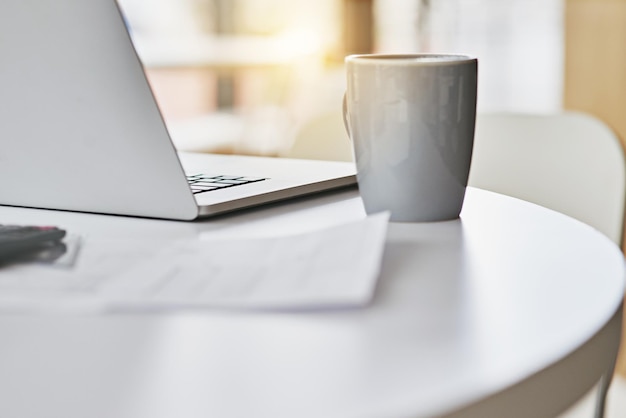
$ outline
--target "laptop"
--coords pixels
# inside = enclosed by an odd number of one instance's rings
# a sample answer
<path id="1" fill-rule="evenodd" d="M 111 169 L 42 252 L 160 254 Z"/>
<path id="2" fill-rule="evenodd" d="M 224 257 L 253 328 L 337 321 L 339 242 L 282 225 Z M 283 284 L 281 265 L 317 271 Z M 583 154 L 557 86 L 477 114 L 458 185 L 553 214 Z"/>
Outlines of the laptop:
<path id="1" fill-rule="evenodd" d="M 1 0 L 0 5 L 0 204 L 16 206 L 182 220 L 189 220 L 356 184 L 355 168 L 353 163 L 207 154 L 178 153 L 173 145 L 126 27 L 123 16 L 115 0 Z"/>

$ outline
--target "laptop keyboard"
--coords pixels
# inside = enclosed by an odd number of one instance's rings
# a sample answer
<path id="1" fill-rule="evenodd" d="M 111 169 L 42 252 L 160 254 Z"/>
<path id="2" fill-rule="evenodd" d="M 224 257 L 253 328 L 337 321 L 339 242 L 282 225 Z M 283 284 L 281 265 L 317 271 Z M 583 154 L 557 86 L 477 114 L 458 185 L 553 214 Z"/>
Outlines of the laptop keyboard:
<path id="1" fill-rule="evenodd" d="M 197 194 L 217 190 L 266 180 L 266 178 L 260 178 L 229 175 L 216 175 L 196 174 L 194 175 L 188 175 L 187 179 L 193 194 Z"/>

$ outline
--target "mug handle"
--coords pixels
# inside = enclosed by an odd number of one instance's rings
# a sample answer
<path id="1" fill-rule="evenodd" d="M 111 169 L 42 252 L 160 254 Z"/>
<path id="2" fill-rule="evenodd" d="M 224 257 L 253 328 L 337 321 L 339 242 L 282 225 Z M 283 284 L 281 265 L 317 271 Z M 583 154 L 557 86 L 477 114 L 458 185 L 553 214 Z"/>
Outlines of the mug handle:
<path id="1" fill-rule="evenodd" d="M 349 125 L 347 116 L 348 112 L 347 99 L 347 93 L 344 93 L 343 98 L 343 120 L 345 129 L 348 135 L 348 137 L 351 141 L 351 131 Z"/>

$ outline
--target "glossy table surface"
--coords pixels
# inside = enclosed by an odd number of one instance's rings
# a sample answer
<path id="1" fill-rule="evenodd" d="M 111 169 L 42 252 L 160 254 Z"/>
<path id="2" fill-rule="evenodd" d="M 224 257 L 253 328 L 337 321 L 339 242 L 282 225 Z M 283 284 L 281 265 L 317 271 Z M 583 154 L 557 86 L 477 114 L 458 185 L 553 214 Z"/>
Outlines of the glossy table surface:
<path id="1" fill-rule="evenodd" d="M 536 205 L 469 187 L 460 220 L 428 224 L 390 223 L 382 270 L 374 300 L 366 308 L 299 312 L 243 312 L 219 310 L 193 310 L 163 313 L 109 314 L 0 314 L 0 417 L 113 417 L 117 418 L 206 417 L 425 417 L 430 416 L 523 417 L 555 415 L 589 389 L 612 364 L 619 344 L 625 266 L 621 252 L 610 240 L 584 224 Z M 56 224 L 91 240 L 127 237 L 166 242 L 176 238 L 230 237 L 245 238 L 282 235 L 313 230 L 365 217 L 357 190 L 346 190 L 191 223 L 16 208 L 0 207 L 1 223 Z"/>

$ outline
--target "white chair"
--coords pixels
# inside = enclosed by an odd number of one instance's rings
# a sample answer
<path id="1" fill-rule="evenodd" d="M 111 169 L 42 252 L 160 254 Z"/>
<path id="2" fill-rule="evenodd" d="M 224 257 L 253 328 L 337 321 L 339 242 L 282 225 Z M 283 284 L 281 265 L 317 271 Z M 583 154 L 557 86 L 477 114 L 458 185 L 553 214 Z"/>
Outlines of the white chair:
<path id="1" fill-rule="evenodd" d="M 586 114 L 574 112 L 566 112 L 550 115 L 506 114 L 480 114 L 477 119 L 474 151 L 469 181 L 470 185 L 529 201 L 565 214 L 592 226 L 621 246 L 623 236 L 626 187 L 626 170 L 623 149 L 619 139 L 611 129 L 599 120 Z"/>
<path id="2" fill-rule="evenodd" d="M 323 113 L 314 117 L 302 124 L 296 133 L 292 146 L 283 156 L 290 158 L 299 158 L 317 160 L 348 161 L 352 161 L 352 145 L 345 130 L 341 108 L 338 107 L 336 111 Z"/>
<path id="3" fill-rule="evenodd" d="M 613 131 L 598 119 L 582 113 L 566 112 L 552 115 L 500 114 L 481 114 L 477 119 L 474 150 L 469 185 L 516 197 L 558 211 L 592 226 L 621 246 L 623 237 L 626 188 L 626 166 L 622 144 Z M 598 386 L 595 410 L 596 418 L 604 417 L 607 393 L 615 370 L 608 370 Z M 590 416 L 595 391 L 593 391 L 560 417 L 567 418 Z M 624 385 L 620 382 L 616 390 L 624 391 Z M 626 393 L 619 393 L 624 398 Z"/>

